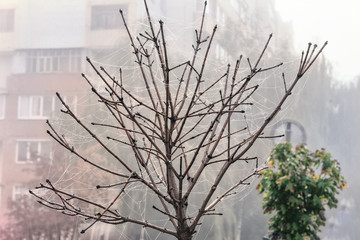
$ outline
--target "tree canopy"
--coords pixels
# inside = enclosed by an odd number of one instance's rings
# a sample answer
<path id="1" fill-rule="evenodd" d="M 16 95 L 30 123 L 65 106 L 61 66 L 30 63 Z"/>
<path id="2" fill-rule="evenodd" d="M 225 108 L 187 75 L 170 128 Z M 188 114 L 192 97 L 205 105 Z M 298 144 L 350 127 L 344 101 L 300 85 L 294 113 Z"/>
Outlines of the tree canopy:
<path id="1" fill-rule="evenodd" d="M 324 214 L 325 206 L 332 208 L 336 208 L 338 201 L 336 197 L 340 190 L 347 186 L 344 178 L 340 173 L 340 169 L 339 162 L 323 149 L 312 152 L 303 145 L 297 145 L 294 150 L 289 142 L 276 145 L 272 152 L 268 164 L 270 167 L 262 172 L 262 178 L 257 188 L 263 195 L 263 208 L 265 214 L 275 212 L 271 218 L 269 228 L 272 238 L 293 239 L 297 240 L 306 239 L 320 239 L 317 234 L 325 223 L 326 219 Z"/>

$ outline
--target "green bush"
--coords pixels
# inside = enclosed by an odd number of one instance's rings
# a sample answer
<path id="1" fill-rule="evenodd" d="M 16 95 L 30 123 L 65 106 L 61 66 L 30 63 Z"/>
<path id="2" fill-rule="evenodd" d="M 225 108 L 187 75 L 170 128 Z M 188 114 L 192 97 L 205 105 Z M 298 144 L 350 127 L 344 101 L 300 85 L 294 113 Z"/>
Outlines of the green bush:
<path id="1" fill-rule="evenodd" d="M 315 239 L 320 239 L 317 234 L 320 230 L 320 226 L 325 225 L 326 220 L 324 213 L 326 204 L 330 208 L 336 208 L 338 201 L 336 196 L 344 187 L 348 187 L 345 182 L 344 178 L 340 173 L 340 169 L 339 162 L 331 157 L 331 153 L 326 153 L 324 149 L 318 150 L 314 153 L 310 152 L 304 145 L 298 145 L 294 150 L 289 142 L 283 144 L 279 144 L 273 149 L 268 163 L 270 167 L 261 173 L 261 180 L 257 188 L 263 195 L 263 208 L 265 214 L 275 212 L 269 222 L 269 229 L 273 240 L 278 238 L 290 240 Z"/>

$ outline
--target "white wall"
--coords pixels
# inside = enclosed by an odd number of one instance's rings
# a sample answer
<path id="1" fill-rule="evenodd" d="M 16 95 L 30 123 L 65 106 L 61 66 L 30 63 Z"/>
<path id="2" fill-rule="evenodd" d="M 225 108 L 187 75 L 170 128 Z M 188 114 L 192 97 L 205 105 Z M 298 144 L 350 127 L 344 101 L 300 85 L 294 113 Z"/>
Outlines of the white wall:
<path id="1" fill-rule="evenodd" d="M 19 6 L 18 13 L 16 20 L 19 21 L 18 37 L 18 41 L 17 48 L 62 48 L 79 47 L 84 46 L 84 42 L 86 18 L 86 9 L 84 6 L 87 2 L 84 0 L 38 0 L 34 1 L 30 0 L 23 0 L 21 5 Z"/>

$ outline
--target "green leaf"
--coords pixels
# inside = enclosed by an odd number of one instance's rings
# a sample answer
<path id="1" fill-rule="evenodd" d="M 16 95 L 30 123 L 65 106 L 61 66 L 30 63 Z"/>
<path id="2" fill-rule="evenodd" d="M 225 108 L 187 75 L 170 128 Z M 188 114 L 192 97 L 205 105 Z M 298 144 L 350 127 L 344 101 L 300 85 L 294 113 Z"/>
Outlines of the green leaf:
<path id="1" fill-rule="evenodd" d="M 285 191 L 289 191 L 293 193 L 294 193 L 294 188 L 292 183 L 290 182 L 289 182 L 286 184 Z"/>

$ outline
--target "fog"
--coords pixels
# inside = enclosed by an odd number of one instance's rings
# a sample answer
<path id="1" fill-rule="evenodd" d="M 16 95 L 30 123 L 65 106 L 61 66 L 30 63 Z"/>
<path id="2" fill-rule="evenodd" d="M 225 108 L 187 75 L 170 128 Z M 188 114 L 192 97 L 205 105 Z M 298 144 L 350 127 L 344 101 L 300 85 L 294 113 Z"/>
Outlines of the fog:
<path id="1" fill-rule="evenodd" d="M 50 119 L 68 134 L 74 134 L 73 141 L 91 154 L 99 154 L 98 148 L 92 148 L 91 139 L 79 133 L 69 118 L 60 114 L 61 105 L 54 94 L 58 91 L 83 119 L 106 122 L 89 87 L 81 77 L 82 71 L 96 79 L 85 59 L 88 55 L 97 66 L 105 66 L 111 74 L 117 74 L 120 66 L 124 71 L 124 77 L 134 92 L 144 91 L 145 87 L 135 83 L 140 74 L 134 66 L 134 57 L 118 9 L 123 9 L 130 30 L 135 34 L 144 31 L 147 25 L 143 0 L 91 0 L 64 1 L 50 0 L 1 0 L 0 5 L 0 226 L 4 227 L 10 222 L 9 211 L 28 191 L 46 178 L 74 180 L 82 186 L 80 191 L 87 191 L 91 184 L 83 180 L 83 176 L 89 174 L 99 177 L 90 169 L 77 166 L 70 170 L 75 158 L 65 159 L 53 150 L 55 144 L 46 133 L 46 119 Z M 281 69 L 260 76 L 262 98 L 267 98 L 266 102 L 270 107 L 284 94 L 281 73 L 285 72 L 289 83 L 298 68 L 302 50 L 306 50 L 309 41 L 320 46 L 326 41 L 330 41 L 318 60 L 295 89 L 291 97 L 267 131 L 278 135 L 285 131 L 286 124 L 292 128 L 292 137 L 261 142 L 257 149 L 264 164 L 273 144 L 286 140 L 296 144 L 304 141 L 311 150 L 324 148 L 339 160 L 343 174 L 349 186 L 340 193 L 338 208 L 327 212 L 327 224 L 322 228 L 321 239 L 357 239 L 360 234 L 360 211 L 357 204 L 360 200 L 358 165 L 360 136 L 360 115 L 358 103 L 359 94 L 360 64 L 358 56 L 360 37 L 353 27 L 360 19 L 353 12 L 359 6 L 357 1 L 349 1 L 345 7 L 330 0 L 315 4 L 309 1 L 253 0 L 209 0 L 206 13 L 205 32 L 208 36 L 216 23 L 218 28 L 212 51 L 208 77 L 222 73 L 228 63 L 233 65 L 240 53 L 254 61 L 261 51 L 269 35 L 273 34 L 269 52 L 265 58 L 265 65 L 284 63 Z M 262 214 L 261 197 L 255 189 L 258 179 L 254 179 L 246 189 L 242 188 L 238 196 L 231 198 L 220 208 L 225 214 L 203 222 L 195 239 L 215 239 L 219 237 L 231 239 L 260 239 L 267 234 L 267 217 Z M 177 1 L 147 0 L 154 22 L 163 21 L 171 58 L 175 65 L 191 57 L 195 37 L 194 29 L 199 27 L 204 1 L 196 0 Z M 168 239 L 161 235 L 134 227 L 116 227 L 96 224 L 93 231 L 84 236 L 73 234 L 71 239 Z M 250 125 L 262 120 L 271 110 L 259 104 L 249 117 Z M 33 226 L 27 225 L 24 231 L 46 224 L 46 219 L 33 218 Z M 44 166 L 41 159 L 50 159 Z M 142 203 L 149 204 L 147 200 L 144 196 Z M 58 156 L 60 163 L 53 164 Z"/>

